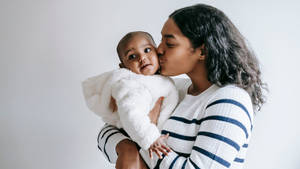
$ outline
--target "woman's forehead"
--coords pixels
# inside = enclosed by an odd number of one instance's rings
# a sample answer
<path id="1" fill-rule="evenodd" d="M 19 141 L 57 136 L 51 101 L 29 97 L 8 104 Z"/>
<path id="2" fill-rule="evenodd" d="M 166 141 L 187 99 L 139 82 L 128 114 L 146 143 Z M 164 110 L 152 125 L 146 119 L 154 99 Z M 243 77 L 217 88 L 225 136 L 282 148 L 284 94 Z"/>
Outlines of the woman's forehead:
<path id="1" fill-rule="evenodd" d="M 183 35 L 179 28 L 176 24 L 173 19 L 169 18 L 165 23 L 162 29 L 161 34 L 163 38 L 167 38 L 174 39 L 178 38 L 178 36 L 183 36 Z"/>

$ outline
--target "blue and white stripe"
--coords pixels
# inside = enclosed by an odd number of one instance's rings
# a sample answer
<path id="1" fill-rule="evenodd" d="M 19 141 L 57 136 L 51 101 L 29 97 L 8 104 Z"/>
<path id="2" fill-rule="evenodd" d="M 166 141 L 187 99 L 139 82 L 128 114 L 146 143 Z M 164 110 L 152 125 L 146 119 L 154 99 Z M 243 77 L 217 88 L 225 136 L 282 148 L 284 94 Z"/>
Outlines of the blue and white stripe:
<path id="1" fill-rule="evenodd" d="M 253 111 L 250 97 L 244 90 L 231 85 L 220 88 L 214 85 L 203 94 L 198 96 L 193 96 L 187 95 L 177 107 L 172 115 L 163 127 L 162 134 L 169 134 L 168 145 L 174 150 L 168 156 L 164 156 L 163 159 L 159 159 L 153 168 L 169 168 L 173 169 L 182 168 L 219 168 L 217 169 L 229 168 L 234 169 L 242 167 L 244 163 L 253 125 Z M 109 137 L 113 137 L 114 134 L 119 135 L 115 138 L 121 137 L 125 137 L 113 128 L 105 126 L 99 135 L 99 146 L 109 160 L 114 161 L 113 157 L 115 152 L 108 151 L 108 147 L 113 147 L 117 144 L 111 142 Z"/>

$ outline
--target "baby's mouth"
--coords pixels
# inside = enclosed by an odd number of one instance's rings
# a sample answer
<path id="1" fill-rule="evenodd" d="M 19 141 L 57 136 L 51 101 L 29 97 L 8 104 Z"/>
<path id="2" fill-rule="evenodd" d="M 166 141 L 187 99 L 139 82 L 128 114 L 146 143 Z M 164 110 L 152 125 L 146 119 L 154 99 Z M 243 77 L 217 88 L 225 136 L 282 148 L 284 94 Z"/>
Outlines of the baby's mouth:
<path id="1" fill-rule="evenodd" d="M 142 70 L 148 66 L 152 65 L 150 64 L 145 64 L 141 66 L 141 68 Z"/>

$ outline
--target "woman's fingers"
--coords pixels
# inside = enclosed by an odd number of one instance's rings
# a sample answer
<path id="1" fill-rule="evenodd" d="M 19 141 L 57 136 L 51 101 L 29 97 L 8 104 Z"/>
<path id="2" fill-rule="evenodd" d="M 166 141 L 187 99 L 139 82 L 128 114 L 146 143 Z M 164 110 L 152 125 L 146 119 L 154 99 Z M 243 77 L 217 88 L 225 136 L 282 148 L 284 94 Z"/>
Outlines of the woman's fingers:
<path id="1" fill-rule="evenodd" d="M 116 101 L 112 96 L 109 104 L 109 106 L 112 111 L 112 112 L 116 112 L 117 110 L 117 106 Z"/>
<path id="2" fill-rule="evenodd" d="M 157 124 L 157 121 L 160 114 L 160 111 L 163 99 L 165 98 L 161 97 L 156 101 L 156 102 L 154 106 L 148 115 L 152 123 Z"/>
<path id="3" fill-rule="evenodd" d="M 158 110 L 160 113 L 160 110 L 162 103 L 164 99 L 164 97 L 160 97 L 157 101 L 155 105 L 155 106 Z"/>
<path id="4" fill-rule="evenodd" d="M 162 103 L 164 99 L 164 97 L 160 97 L 159 104 L 159 110 L 160 110 Z"/>
<path id="5" fill-rule="evenodd" d="M 160 113 L 161 107 L 164 97 L 160 97 L 157 101 L 154 107 L 154 108 L 156 111 L 156 112 Z"/>

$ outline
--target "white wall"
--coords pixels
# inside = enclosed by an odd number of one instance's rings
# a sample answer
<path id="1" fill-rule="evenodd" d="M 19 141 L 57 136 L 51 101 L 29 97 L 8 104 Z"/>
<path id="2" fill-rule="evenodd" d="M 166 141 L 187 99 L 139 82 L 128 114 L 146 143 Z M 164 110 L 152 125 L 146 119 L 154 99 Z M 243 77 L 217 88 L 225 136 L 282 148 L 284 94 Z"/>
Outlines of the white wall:
<path id="1" fill-rule="evenodd" d="M 291 169 L 300 168 L 299 156 L 300 146 L 299 108 L 297 107 L 299 94 L 299 67 L 300 21 L 299 2 L 290 0 L 282 1 L 267 0 L 263 1 L 255 0 L 250 1 L 230 0 L 223 1 L 167 0 L 161 1 L 157 0 L 147 1 L 135 0 L 127 1 L 117 0 L 113 1 L 85 0 L 0 0 L 0 93 L 0 169 L 86 169 L 113 168 L 105 160 L 97 148 L 96 138 L 100 128 L 103 124 L 100 119 L 86 108 L 81 91 L 80 82 L 87 77 L 116 68 L 118 64 L 115 49 L 117 42 L 126 32 L 136 30 L 144 30 L 150 32 L 158 43 L 160 39 L 160 31 L 164 22 L 170 13 L 175 9 L 200 2 L 211 4 L 223 10 L 232 20 L 252 45 L 261 63 L 264 79 L 269 85 L 270 91 L 267 104 L 257 116 L 255 125 L 246 163 L 246 169 Z"/>

